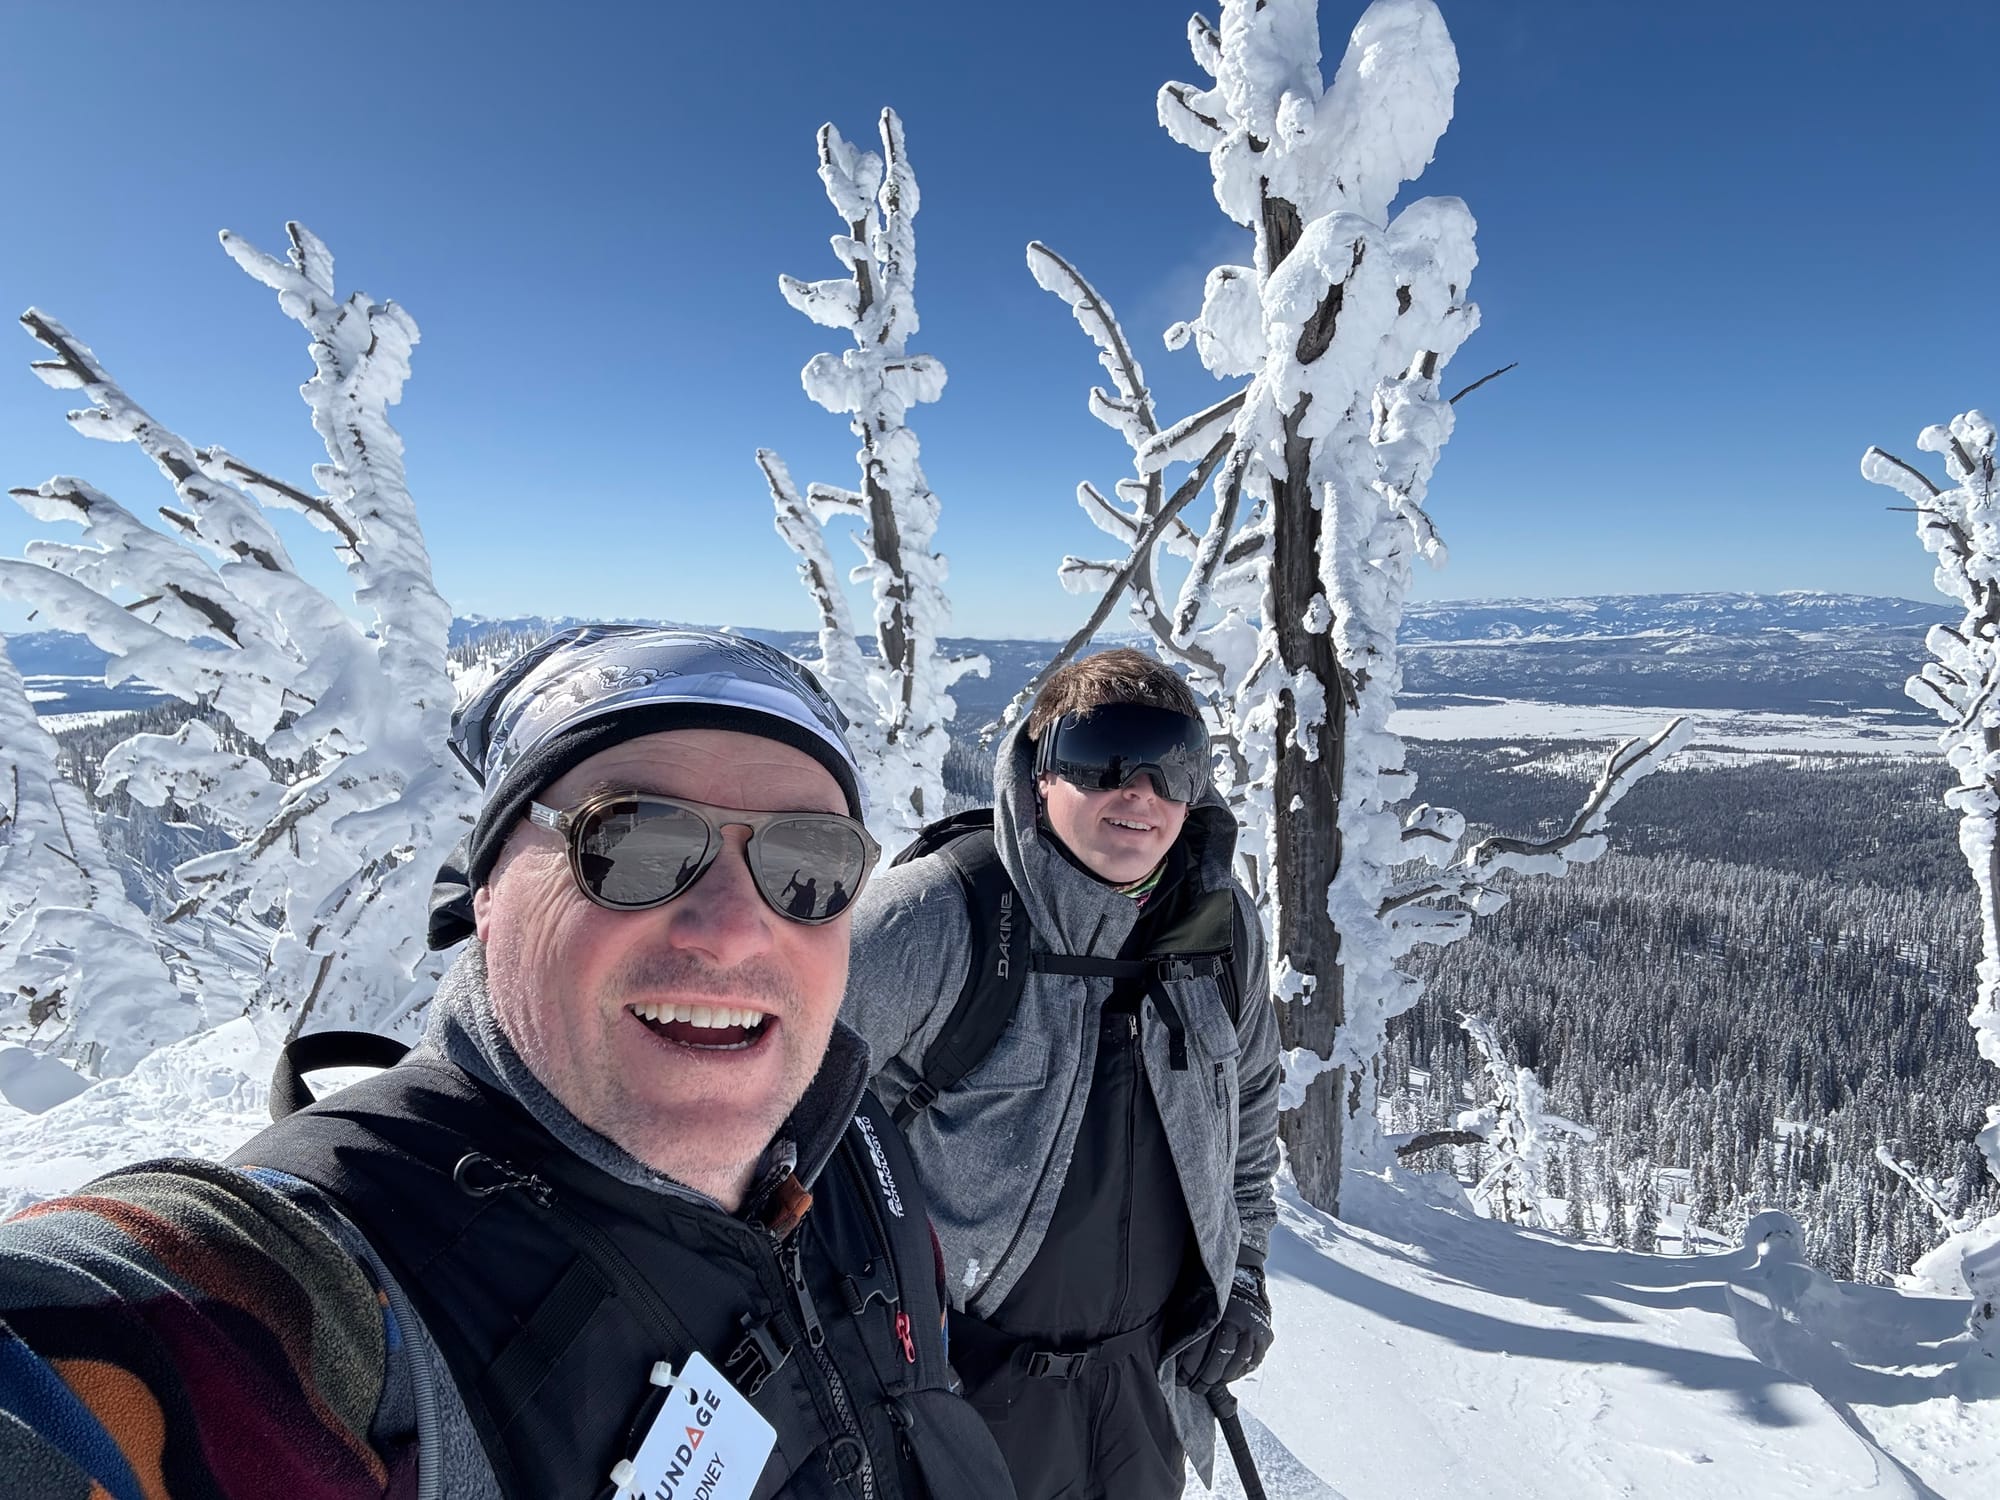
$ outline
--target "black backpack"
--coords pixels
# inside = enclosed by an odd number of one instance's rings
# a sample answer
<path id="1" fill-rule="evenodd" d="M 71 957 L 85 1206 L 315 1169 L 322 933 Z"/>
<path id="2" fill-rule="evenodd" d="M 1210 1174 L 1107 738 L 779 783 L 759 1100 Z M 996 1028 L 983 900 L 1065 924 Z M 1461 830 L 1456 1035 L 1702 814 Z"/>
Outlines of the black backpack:
<path id="1" fill-rule="evenodd" d="M 1030 971 L 1118 979 L 1141 979 L 1170 1037 L 1170 1065 L 1178 1071 L 1188 1067 L 1184 1018 L 1162 982 L 1169 979 L 1217 978 L 1231 1022 L 1240 1020 L 1242 956 L 1249 946 L 1233 886 L 1206 893 L 1186 919 L 1156 940 L 1154 952 L 1140 959 L 1110 959 L 1037 952 L 1026 915 L 997 852 L 992 808 L 976 808 L 930 823 L 891 862 L 899 866 L 937 853 L 948 862 L 960 884 L 969 915 L 970 952 L 966 978 L 948 1019 L 925 1053 L 920 1076 L 893 1114 L 902 1128 L 980 1064 L 1014 1018 Z M 1227 937 L 1220 908 L 1227 903 Z"/>

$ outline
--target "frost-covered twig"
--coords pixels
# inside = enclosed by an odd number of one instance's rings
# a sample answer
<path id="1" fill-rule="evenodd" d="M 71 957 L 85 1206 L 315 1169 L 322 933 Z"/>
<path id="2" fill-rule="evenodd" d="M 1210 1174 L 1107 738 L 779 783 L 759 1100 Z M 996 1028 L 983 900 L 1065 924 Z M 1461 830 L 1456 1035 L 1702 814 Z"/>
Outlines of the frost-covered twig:
<path id="1" fill-rule="evenodd" d="M 940 645 L 949 620 L 946 559 L 931 550 L 940 507 L 920 468 L 918 439 L 905 422 L 910 406 L 939 399 L 947 376 L 932 356 L 904 352 L 916 330 L 914 218 L 920 201 L 899 118 L 886 109 L 879 120 L 883 154 L 858 150 L 830 123 L 819 131 L 820 178 L 847 231 L 832 242 L 848 276 L 809 284 L 782 275 L 779 289 L 791 305 L 823 326 L 849 332 L 853 348 L 814 356 L 801 374 L 807 395 L 830 412 L 848 414 L 860 444 L 861 489 L 856 493 L 815 485 L 802 498 L 782 460 L 768 449 L 756 455 L 774 500 L 777 531 L 800 557 L 800 575 L 820 618 L 821 676 L 848 716 L 875 832 L 893 847 L 942 812 L 946 722 L 956 713 L 949 687 L 966 673 L 987 671 L 984 657 L 946 658 Z M 864 654 L 826 543 L 825 524 L 834 518 L 861 522 L 855 540 L 864 560 L 849 576 L 872 585 L 875 653 Z"/>
<path id="2" fill-rule="evenodd" d="M 1599 778 L 1565 831 L 1542 841 L 1492 835 L 1467 850 L 1460 860 L 1437 873 L 1389 890 L 1378 911 L 1386 919 L 1400 909 L 1419 903 L 1458 902 L 1470 913 L 1487 914 L 1504 905 L 1504 894 L 1490 887 L 1499 874 L 1561 875 L 1571 866 L 1593 862 L 1605 851 L 1609 813 L 1633 786 L 1685 746 L 1694 731 L 1687 719 L 1677 717 L 1651 738 L 1632 737 L 1610 752 Z M 1445 859 L 1463 831 L 1462 818 L 1425 806 L 1416 810 L 1404 827 L 1404 839 L 1433 864 Z M 1426 928 L 1426 940 L 1434 940 L 1434 930 Z"/>
<path id="3" fill-rule="evenodd" d="M 1960 1233 L 1972 1228 L 1977 1221 L 1976 1217 L 1963 1217 L 1952 1214 L 1939 1187 L 1924 1178 L 1914 1163 L 1898 1157 L 1884 1144 L 1878 1143 L 1875 1152 L 1877 1162 L 1908 1186 L 1916 1197 L 1937 1219 L 1948 1235 Z"/>
<path id="4" fill-rule="evenodd" d="M 262 752 L 252 757 L 224 747 L 206 723 L 193 719 L 177 735 L 136 735 L 104 758 L 104 790 L 122 788 L 145 804 L 200 806 L 238 842 L 175 870 L 188 895 L 168 920 L 222 920 L 247 927 L 273 913 L 278 928 L 253 983 L 255 1001 L 345 1024 L 395 1025 L 425 1001 L 438 971 L 421 938 L 435 864 L 468 824 L 474 788 L 444 745 L 454 699 L 445 661 L 450 609 L 435 589 L 389 408 L 399 402 L 418 328 L 397 304 L 335 293 L 331 253 L 295 223 L 286 257 L 273 257 L 224 232 L 222 247 L 308 331 L 315 375 L 301 390 L 330 460 L 314 468 L 312 489 L 278 480 L 220 448 L 197 449 L 141 409 L 67 329 L 36 311 L 22 321 L 56 356 L 34 366 L 47 384 L 82 391 L 91 404 L 69 418 L 84 435 L 138 444 L 173 486 L 180 509 L 161 508 L 171 532 L 154 531 L 101 491 L 64 476 L 14 495 L 38 519 L 79 524 L 81 544 L 32 543 L 24 561 L 0 560 L 0 591 L 46 611 L 111 654 L 108 681 L 137 679 L 223 717 Z M 297 570 L 263 508 L 294 509 L 330 538 L 368 623 L 360 624 Z M 220 992 L 240 981 L 208 945 L 185 945 L 199 989 Z"/>
<path id="5" fill-rule="evenodd" d="M 1944 800 L 1960 815 L 1958 838 L 1975 883 L 1981 920 L 1982 952 L 1970 1018 L 1981 1057 L 2000 1067 L 2000 478 L 1996 478 L 1996 429 L 1975 409 L 1921 432 L 1917 447 L 1942 456 L 1952 488 L 1944 489 L 1910 464 L 1871 446 L 1861 461 L 1863 477 L 1901 492 L 1917 507 L 1919 540 L 1937 558 L 1934 585 L 1965 610 L 1960 627 L 1934 626 L 1926 640 L 1934 659 L 1905 685 L 1909 697 L 1938 713 L 1947 725 L 1939 746 L 1959 778 Z M 1976 1301 L 1972 1324 L 1984 1359 L 2000 1360 L 2000 1238 L 1966 1253 L 1963 1273 Z M 1978 1141 L 1990 1174 L 2000 1180 L 2000 1102 L 1989 1106 Z"/>

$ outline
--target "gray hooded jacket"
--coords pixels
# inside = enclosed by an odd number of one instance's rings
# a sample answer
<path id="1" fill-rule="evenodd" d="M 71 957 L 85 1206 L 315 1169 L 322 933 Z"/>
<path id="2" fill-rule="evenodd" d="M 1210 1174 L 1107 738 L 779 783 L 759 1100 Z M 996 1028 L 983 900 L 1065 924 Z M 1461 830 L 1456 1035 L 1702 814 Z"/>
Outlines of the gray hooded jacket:
<path id="1" fill-rule="evenodd" d="M 981 1064 L 909 1124 L 906 1134 L 926 1188 L 955 1306 L 990 1317 L 1039 1251 L 1058 1201 L 1090 1089 L 1099 1017 L 1113 981 L 1031 971 L 1014 1021 Z M 1214 978 L 1167 981 L 1188 1028 L 1188 1068 L 1172 1069 L 1165 1027 L 1148 1027 L 1143 1045 L 1146 1071 L 1174 1156 L 1218 1318 L 1237 1263 L 1262 1264 L 1273 1220 L 1279 1075 L 1276 1019 L 1268 998 L 1262 929 L 1249 897 L 1230 873 L 1237 827 L 1212 790 L 1192 808 L 1183 837 L 1196 890 L 1233 889 L 1250 939 L 1238 979 L 1244 992 L 1234 1024 Z M 853 961 L 842 1015 L 871 1045 L 879 1095 L 893 1110 L 919 1079 L 923 1057 L 957 1003 L 970 964 L 970 913 L 949 863 L 934 856 L 884 871 L 863 891 L 853 924 Z M 1069 862 L 1039 823 L 1031 743 L 1019 725 L 1001 744 L 995 774 L 995 843 L 1041 952 L 1116 958 L 1137 918 L 1133 902 Z M 1206 1404 L 1173 1384 L 1174 1356 L 1191 1338 L 1166 1351 L 1160 1368 L 1189 1454 L 1207 1480 L 1214 1433 Z"/>

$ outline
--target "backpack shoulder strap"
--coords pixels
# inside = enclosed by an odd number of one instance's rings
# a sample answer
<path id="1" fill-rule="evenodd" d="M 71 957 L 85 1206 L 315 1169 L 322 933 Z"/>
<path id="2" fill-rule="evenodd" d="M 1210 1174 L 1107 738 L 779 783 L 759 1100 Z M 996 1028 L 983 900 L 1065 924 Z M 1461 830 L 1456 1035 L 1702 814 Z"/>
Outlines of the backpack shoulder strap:
<path id="1" fill-rule="evenodd" d="M 277 1122 L 317 1102 L 317 1097 L 306 1083 L 303 1075 L 323 1069 L 345 1067 L 390 1068 L 410 1050 L 405 1043 L 381 1034 L 353 1031 L 322 1031 L 295 1036 L 281 1050 L 271 1081 L 269 1107 L 272 1120 Z"/>
<path id="2" fill-rule="evenodd" d="M 1243 905 L 1231 891 L 1231 942 L 1226 954 L 1224 971 L 1221 977 L 1224 1002 L 1232 1024 L 1241 1025 L 1242 1014 L 1243 976 L 1249 949 L 1248 934 L 1243 912 Z"/>
<path id="3" fill-rule="evenodd" d="M 902 1128 L 982 1061 L 1014 1016 L 1027 980 L 1031 942 L 1027 918 L 998 854 L 989 820 L 987 827 L 962 833 L 937 849 L 958 878 L 967 909 L 970 946 L 966 978 L 946 1023 L 925 1052 L 919 1079 L 896 1109 L 894 1122 Z"/>
<path id="4" fill-rule="evenodd" d="M 910 843 L 897 853 L 890 862 L 892 867 L 903 865 L 945 849 L 962 838 L 981 832 L 991 835 L 994 825 L 994 810 L 988 806 L 963 810 L 925 825 Z"/>

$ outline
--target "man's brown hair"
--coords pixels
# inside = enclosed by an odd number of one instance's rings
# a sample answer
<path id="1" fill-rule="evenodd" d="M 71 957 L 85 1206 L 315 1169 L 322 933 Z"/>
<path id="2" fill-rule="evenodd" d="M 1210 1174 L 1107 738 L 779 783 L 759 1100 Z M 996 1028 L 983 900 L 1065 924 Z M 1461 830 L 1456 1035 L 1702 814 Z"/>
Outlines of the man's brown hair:
<path id="1" fill-rule="evenodd" d="M 1113 704 L 1134 703 L 1166 708 L 1197 719 L 1201 716 L 1194 696 L 1182 678 L 1158 659 L 1132 648 L 1115 648 L 1073 661 L 1053 674 L 1037 695 L 1029 713 L 1027 731 L 1030 741 L 1038 741 L 1049 723 L 1066 714 L 1087 713 Z"/>

